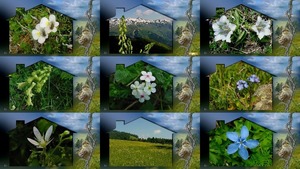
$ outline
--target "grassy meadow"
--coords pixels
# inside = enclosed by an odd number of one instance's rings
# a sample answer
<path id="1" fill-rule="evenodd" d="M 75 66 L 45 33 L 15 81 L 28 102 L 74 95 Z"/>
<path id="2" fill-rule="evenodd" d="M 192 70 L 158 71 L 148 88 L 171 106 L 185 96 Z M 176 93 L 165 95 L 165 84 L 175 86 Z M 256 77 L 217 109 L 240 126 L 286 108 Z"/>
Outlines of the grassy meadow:
<path id="1" fill-rule="evenodd" d="M 190 169 L 199 169 L 200 167 L 200 145 L 196 145 L 196 146 L 193 152 L 192 158 L 190 162 Z M 174 169 L 180 169 L 184 168 L 185 162 L 184 160 L 178 160 L 178 161 L 174 163 Z"/>
<path id="2" fill-rule="evenodd" d="M 94 150 L 92 158 L 90 162 L 89 168 L 94 169 L 100 169 L 100 144 L 97 144 Z M 74 159 L 73 166 L 71 167 L 68 168 L 70 169 L 83 169 L 85 164 L 85 160 L 80 158 L 79 157 L 76 153 L 74 157 L 73 161 Z"/>
<path id="3" fill-rule="evenodd" d="M 297 32 L 295 35 L 291 49 L 291 55 L 294 56 L 300 56 L 300 52 L 299 48 L 300 44 L 300 32 Z M 273 55 L 276 56 L 284 56 L 285 54 L 285 48 L 281 47 L 280 46 L 280 45 L 276 39 L 273 45 Z"/>
<path id="4" fill-rule="evenodd" d="M 293 100 L 292 98 L 292 102 L 290 106 L 290 111 L 293 112 L 300 112 L 300 89 L 296 89 L 294 95 Z M 274 104 L 273 111 L 278 112 L 284 112 L 285 108 L 285 104 L 283 103 L 279 103 L 281 102 L 277 99 L 273 99 L 274 102 L 272 103 Z"/>
<path id="5" fill-rule="evenodd" d="M 198 55 L 199 57 L 200 53 L 200 32 L 196 32 L 191 45 L 190 52 L 193 55 Z M 174 41 L 173 52 L 174 56 L 181 56 L 185 55 L 185 49 L 184 47 L 180 47 L 180 44 L 176 41 L 175 43 Z"/>
<path id="6" fill-rule="evenodd" d="M 131 167 L 129 166 L 148 167 L 154 166 L 167 167 L 172 167 L 172 145 L 168 144 L 162 144 L 143 142 L 122 140 L 110 139 L 110 149 L 109 160 L 110 158 L 109 165 L 113 167 L 119 166 L 118 167 L 124 166 Z"/>
<path id="7" fill-rule="evenodd" d="M 290 164 L 289 168 L 292 169 L 300 169 L 300 145 L 297 145 L 293 153 L 292 160 L 291 159 Z M 278 155 L 275 155 L 273 158 L 273 166 L 268 168 L 269 169 L 280 169 L 284 168 L 285 160 L 279 158 Z"/>
<path id="8" fill-rule="evenodd" d="M 196 88 L 190 105 L 190 112 L 200 112 L 200 88 Z M 173 109 L 174 112 L 183 112 L 185 108 L 185 104 L 184 103 L 180 103 L 180 102 L 176 97 L 176 100 L 174 100 L 174 104 Z"/>
<path id="9" fill-rule="evenodd" d="M 92 101 L 90 105 L 90 111 L 88 112 L 100 112 L 100 89 L 98 88 L 97 87 L 94 93 Z M 84 112 L 85 106 L 85 104 L 81 102 L 76 98 L 74 98 L 74 101 L 73 108 L 69 111 L 74 112 Z"/>

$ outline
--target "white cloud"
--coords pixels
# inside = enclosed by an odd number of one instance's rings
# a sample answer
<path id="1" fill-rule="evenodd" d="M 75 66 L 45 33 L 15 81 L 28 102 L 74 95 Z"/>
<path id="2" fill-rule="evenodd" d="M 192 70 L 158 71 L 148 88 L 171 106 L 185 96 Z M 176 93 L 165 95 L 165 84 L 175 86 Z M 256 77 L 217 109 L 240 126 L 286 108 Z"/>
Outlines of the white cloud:
<path id="1" fill-rule="evenodd" d="M 154 130 L 154 132 L 152 133 L 156 134 L 160 134 L 161 132 L 161 130 Z"/>
<path id="2" fill-rule="evenodd" d="M 143 15 L 142 10 L 138 9 L 137 9 L 135 13 L 138 17 L 142 17 L 143 16 L 142 13 Z"/>
<path id="3" fill-rule="evenodd" d="M 149 15 L 153 14 L 154 11 L 149 9 L 143 12 L 144 15 Z"/>

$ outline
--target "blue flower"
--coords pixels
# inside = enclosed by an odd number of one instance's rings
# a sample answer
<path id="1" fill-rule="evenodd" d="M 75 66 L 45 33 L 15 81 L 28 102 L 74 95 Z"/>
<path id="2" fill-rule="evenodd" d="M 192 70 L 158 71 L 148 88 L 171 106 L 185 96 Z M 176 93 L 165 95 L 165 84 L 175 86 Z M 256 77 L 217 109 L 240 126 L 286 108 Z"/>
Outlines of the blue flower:
<path id="1" fill-rule="evenodd" d="M 247 82 L 243 80 L 239 80 L 237 83 L 237 86 L 238 90 L 241 90 L 245 88 L 248 88 L 248 86 Z"/>
<path id="2" fill-rule="evenodd" d="M 260 143 L 256 140 L 246 140 L 246 139 L 249 135 L 249 131 L 247 127 L 245 126 L 243 126 L 241 130 L 241 133 L 239 137 L 237 132 L 227 132 L 226 134 L 227 138 L 234 142 L 228 146 L 227 151 L 228 154 L 232 154 L 238 151 L 239 155 L 245 160 L 246 160 L 250 157 L 249 156 L 247 149 L 248 148 L 252 149 L 258 146 L 259 144 Z"/>
<path id="3" fill-rule="evenodd" d="M 252 75 L 248 78 L 249 81 L 255 83 L 259 83 L 260 81 L 258 77 L 254 74 Z"/>

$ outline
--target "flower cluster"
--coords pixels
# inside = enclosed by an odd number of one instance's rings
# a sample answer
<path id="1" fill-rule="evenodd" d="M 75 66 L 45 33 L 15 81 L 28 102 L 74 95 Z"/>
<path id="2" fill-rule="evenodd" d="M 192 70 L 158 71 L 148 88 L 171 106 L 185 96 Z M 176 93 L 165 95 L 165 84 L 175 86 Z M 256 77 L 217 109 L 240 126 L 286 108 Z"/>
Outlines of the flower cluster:
<path id="1" fill-rule="evenodd" d="M 56 18 L 55 15 L 51 14 L 49 17 L 49 19 L 45 17 L 42 18 L 39 24 L 38 23 L 33 31 L 32 29 L 32 35 L 34 40 L 39 40 L 37 41 L 41 44 L 43 44 L 48 37 L 48 34 L 52 32 L 56 32 L 59 24 L 59 22 L 56 22 Z"/>
<path id="2" fill-rule="evenodd" d="M 239 91 L 245 89 L 243 88 L 248 88 L 249 86 L 247 82 L 243 80 L 239 80 L 236 84 L 237 88 Z M 248 78 L 248 82 L 249 81 L 253 83 L 258 83 L 260 82 L 259 77 L 258 77 L 254 74 L 252 75 Z"/>
<path id="3" fill-rule="evenodd" d="M 132 83 L 130 87 L 132 90 L 132 95 L 136 98 L 140 100 L 138 101 L 142 103 L 146 100 L 149 100 L 150 98 L 151 93 L 155 93 L 156 91 L 156 83 L 152 83 L 150 82 L 155 81 L 155 77 L 152 74 L 152 72 L 148 72 L 142 71 L 141 73 L 142 75 L 139 80 L 146 81 L 141 83 L 139 81 L 135 81 L 133 85 Z"/>
<path id="4" fill-rule="evenodd" d="M 228 146 L 227 151 L 228 154 L 232 154 L 238 151 L 239 155 L 245 160 L 247 160 L 249 158 L 249 154 L 247 150 L 247 148 L 251 149 L 256 148 L 259 144 L 260 143 L 256 140 L 247 140 L 247 138 L 249 135 L 249 131 L 247 127 L 245 126 L 243 126 L 241 130 L 240 137 L 237 132 L 227 132 L 226 134 L 227 138 L 234 142 Z"/>
<path id="5" fill-rule="evenodd" d="M 230 23 L 226 16 L 224 14 L 218 21 L 212 24 L 212 26 L 214 33 L 214 40 L 217 41 L 221 40 L 226 42 L 231 43 L 231 35 L 232 35 L 234 30 L 236 29 L 237 25 Z M 265 36 L 267 36 L 271 35 L 271 29 L 270 31 L 271 21 L 269 20 L 264 20 L 259 16 L 258 15 L 256 23 L 251 28 L 257 35 L 260 40 Z"/>

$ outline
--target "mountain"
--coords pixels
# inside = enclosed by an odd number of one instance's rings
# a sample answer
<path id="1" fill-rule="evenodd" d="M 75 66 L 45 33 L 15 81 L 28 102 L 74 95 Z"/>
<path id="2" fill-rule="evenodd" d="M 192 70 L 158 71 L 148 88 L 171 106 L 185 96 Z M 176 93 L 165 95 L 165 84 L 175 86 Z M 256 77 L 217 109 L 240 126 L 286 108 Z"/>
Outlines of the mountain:
<path id="1" fill-rule="evenodd" d="M 155 42 L 154 48 L 150 50 L 150 52 L 156 49 L 161 52 L 158 53 L 167 53 L 171 51 L 172 49 L 173 43 L 172 38 L 173 40 L 173 28 L 172 21 L 170 20 L 166 20 L 162 19 L 150 20 L 141 18 L 137 17 L 139 18 L 126 18 L 127 31 L 126 35 L 130 38 L 132 42 L 135 42 L 141 45 L 135 46 L 133 45 L 137 52 L 139 52 L 139 50 L 144 48 L 145 44 L 152 43 L 150 42 Z M 113 18 L 109 20 L 109 35 L 111 40 L 110 43 L 111 46 L 118 46 L 119 27 L 118 26 L 120 21 L 121 20 L 117 18 Z M 115 51 L 118 52 L 118 50 Z"/>

